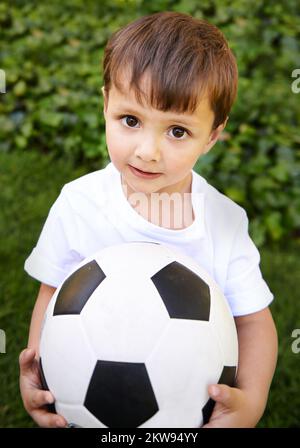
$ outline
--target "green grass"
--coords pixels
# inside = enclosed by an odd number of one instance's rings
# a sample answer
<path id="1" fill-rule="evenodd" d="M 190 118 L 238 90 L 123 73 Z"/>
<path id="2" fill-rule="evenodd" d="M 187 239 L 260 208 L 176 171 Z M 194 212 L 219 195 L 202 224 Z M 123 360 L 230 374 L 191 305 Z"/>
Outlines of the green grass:
<path id="1" fill-rule="evenodd" d="M 300 354 L 293 353 L 291 345 L 295 339 L 291 337 L 293 329 L 300 329 L 300 303 L 299 299 L 300 275 L 300 270 L 299 247 L 289 245 L 285 250 L 277 248 L 269 249 L 265 249 L 261 251 L 262 259 L 261 265 L 263 274 L 271 289 L 275 296 L 275 299 L 271 307 L 278 333 L 279 347 L 279 351 L 278 362 L 271 389 L 267 408 L 263 418 L 260 423 L 260 427 L 300 427 Z"/>
<path id="2" fill-rule="evenodd" d="M 24 262 L 35 244 L 50 207 L 64 183 L 85 173 L 83 169 L 74 169 L 71 161 L 55 161 L 49 156 L 26 153 L 22 155 L 13 153 L 9 155 L 0 153 L 0 273 L 0 328 L 5 329 L 7 340 L 6 354 L 0 354 L 0 427 L 32 427 L 36 426 L 23 408 L 19 392 L 18 379 L 19 374 L 18 363 L 19 352 L 26 346 L 30 317 L 38 289 L 38 282 L 27 276 L 23 269 Z M 298 253 L 299 249 L 290 245 L 286 248 L 264 248 L 261 252 L 263 274 L 276 298 L 272 307 L 279 335 L 279 357 L 278 364 L 265 414 L 259 425 L 261 427 L 300 427 L 300 354 L 293 354 L 291 348 L 292 341 L 291 334 L 294 328 L 300 328 L 300 305 L 298 288 L 300 284 L 300 265 Z"/>

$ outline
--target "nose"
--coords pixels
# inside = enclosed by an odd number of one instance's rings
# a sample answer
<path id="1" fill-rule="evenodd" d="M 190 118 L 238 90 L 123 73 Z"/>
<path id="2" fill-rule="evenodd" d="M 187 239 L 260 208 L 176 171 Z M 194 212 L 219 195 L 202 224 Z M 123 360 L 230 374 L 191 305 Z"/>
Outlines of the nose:
<path id="1" fill-rule="evenodd" d="M 153 139 L 149 138 L 145 138 L 144 141 L 138 143 L 138 144 L 135 150 L 135 155 L 136 157 L 141 159 L 145 162 L 150 162 L 152 161 L 159 162 L 161 157 L 159 146 L 158 142 Z"/>

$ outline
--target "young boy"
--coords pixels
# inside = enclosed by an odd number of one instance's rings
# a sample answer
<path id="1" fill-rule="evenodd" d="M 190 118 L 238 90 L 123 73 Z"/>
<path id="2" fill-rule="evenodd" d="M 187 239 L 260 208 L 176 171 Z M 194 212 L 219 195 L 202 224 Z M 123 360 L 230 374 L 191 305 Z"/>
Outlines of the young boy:
<path id="1" fill-rule="evenodd" d="M 193 170 L 196 161 L 213 147 L 225 126 L 236 95 L 238 74 L 235 59 L 223 35 L 215 26 L 184 14 L 163 12 L 137 19 L 113 35 L 106 47 L 104 58 L 104 110 L 107 145 L 111 163 L 105 168 L 82 177 L 66 185 L 51 209 L 38 242 L 25 264 L 25 270 L 41 283 L 31 322 L 28 346 L 20 355 L 20 388 L 26 410 L 40 426 L 51 427 L 67 425 L 63 417 L 48 412 L 45 405 L 55 400 L 49 391 L 42 391 L 37 366 L 40 330 L 44 312 L 54 291 L 72 269 L 83 259 L 103 247 L 129 241 L 153 241 L 172 246 L 192 257 L 210 273 L 222 288 L 235 318 L 239 342 L 239 362 L 236 387 L 232 388 L 225 385 L 209 385 L 209 395 L 217 402 L 207 427 L 254 427 L 263 414 L 277 358 L 277 339 L 275 327 L 268 306 L 274 297 L 262 277 L 259 267 L 260 256 L 248 234 L 248 220 L 244 210 L 209 184 Z"/>

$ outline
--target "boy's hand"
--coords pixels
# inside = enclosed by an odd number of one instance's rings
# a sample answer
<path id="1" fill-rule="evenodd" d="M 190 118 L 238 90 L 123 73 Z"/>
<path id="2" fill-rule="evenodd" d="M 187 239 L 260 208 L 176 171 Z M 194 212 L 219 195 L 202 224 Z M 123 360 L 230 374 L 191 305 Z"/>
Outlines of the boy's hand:
<path id="1" fill-rule="evenodd" d="M 67 424 L 66 420 L 61 416 L 50 412 L 47 410 L 46 405 L 54 402 L 54 396 L 48 391 L 42 390 L 39 372 L 39 365 L 37 359 L 35 358 L 36 352 L 32 349 L 26 349 L 21 352 L 19 359 L 20 369 L 20 389 L 25 409 L 31 416 L 39 426 L 46 427 L 65 427 Z"/>
<path id="2" fill-rule="evenodd" d="M 221 384 L 217 384 L 215 385 L 211 385 L 208 390 L 210 397 L 216 402 L 209 422 L 202 427 L 205 428 L 244 428 L 255 427 L 261 417 L 260 404 L 254 402 L 252 396 L 248 393 L 241 389 Z"/>

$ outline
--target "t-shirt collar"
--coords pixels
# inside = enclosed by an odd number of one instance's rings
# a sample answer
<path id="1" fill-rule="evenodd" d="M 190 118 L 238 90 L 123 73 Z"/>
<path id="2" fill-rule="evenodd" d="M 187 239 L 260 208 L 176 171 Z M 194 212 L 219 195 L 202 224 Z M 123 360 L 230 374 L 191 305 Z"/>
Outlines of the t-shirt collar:
<path id="1" fill-rule="evenodd" d="M 112 189 L 110 191 L 111 195 L 111 199 L 120 216 L 120 218 L 125 220 L 132 227 L 148 236 L 155 238 L 162 238 L 169 242 L 177 241 L 180 239 L 185 238 L 189 240 L 203 238 L 205 234 L 204 204 L 206 180 L 203 178 L 192 169 L 192 185 L 191 189 L 193 210 L 195 219 L 191 225 L 183 229 L 175 230 L 162 227 L 154 224 L 137 213 L 128 202 L 122 187 L 121 174 L 110 161 L 106 168 L 113 177 Z"/>

